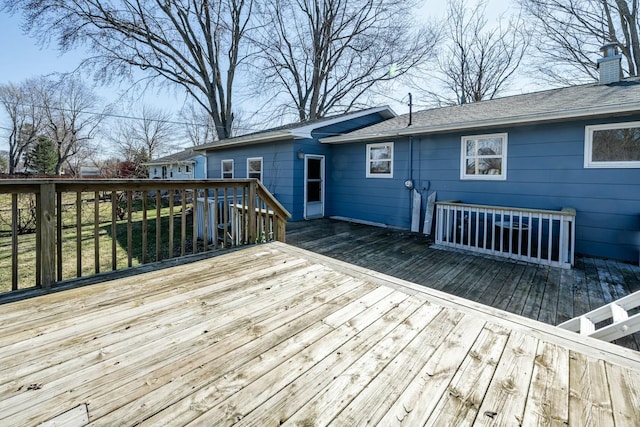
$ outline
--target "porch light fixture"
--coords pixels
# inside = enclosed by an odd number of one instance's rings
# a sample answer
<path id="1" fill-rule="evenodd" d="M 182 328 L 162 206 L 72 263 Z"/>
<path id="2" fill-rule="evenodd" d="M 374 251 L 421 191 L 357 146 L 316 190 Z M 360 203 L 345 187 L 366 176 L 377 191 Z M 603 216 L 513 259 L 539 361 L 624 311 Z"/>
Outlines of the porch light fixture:
<path id="1" fill-rule="evenodd" d="M 303 160 L 304 158 L 304 153 L 301 148 L 297 153 L 297 157 L 299 160 Z"/>

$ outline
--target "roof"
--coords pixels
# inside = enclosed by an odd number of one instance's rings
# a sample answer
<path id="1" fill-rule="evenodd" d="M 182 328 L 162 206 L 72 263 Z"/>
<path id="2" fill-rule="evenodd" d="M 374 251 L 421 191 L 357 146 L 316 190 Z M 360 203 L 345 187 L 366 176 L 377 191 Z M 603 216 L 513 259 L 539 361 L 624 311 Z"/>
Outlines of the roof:
<path id="1" fill-rule="evenodd" d="M 640 112 L 640 78 L 630 78 L 619 82 L 605 85 L 595 83 L 568 87 L 500 98 L 461 105 L 426 110 L 412 113 L 412 125 L 408 126 L 409 118 L 407 114 L 343 135 L 320 139 L 324 143 L 342 143 L 382 139 L 392 137 L 446 132 L 459 130 L 488 128 L 509 125 L 529 124 L 592 117 L 599 117 Z"/>
<path id="2" fill-rule="evenodd" d="M 310 121 L 292 123 L 258 132 L 227 139 L 195 147 L 193 148 L 199 151 L 220 149 L 238 145 L 251 145 L 291 139 L 299 139 L 312 138 L 311 133 L 316 129 L 364 116 L 372 114 L 378 113 L 385 118 L 390 119 L 397 116 L 395 112 L 388 106 L 381 106 L 358 111 L 351 113 L 347 113 Z"/>
<path id="3" fill-rule="evenodd" d="M 160 158 L 154 159 L 143 164 L 148 165 L 153 165 L 181 163 L 194 163 L 193 159 L 198 156 L 202 156 L 204 154 L 194 151 L 193 147 L 180 152 L 171 154 Z"/>

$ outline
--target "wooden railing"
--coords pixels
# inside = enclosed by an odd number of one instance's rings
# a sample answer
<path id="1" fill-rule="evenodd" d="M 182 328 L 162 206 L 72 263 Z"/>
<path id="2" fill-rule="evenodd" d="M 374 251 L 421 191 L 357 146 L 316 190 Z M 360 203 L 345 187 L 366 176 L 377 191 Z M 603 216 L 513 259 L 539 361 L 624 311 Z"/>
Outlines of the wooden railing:
<path id="1" fill-rule="evenodd" d="M 436 244 L 439 245 L 506 257 L 535 263 L 569 268 L 574 265 L 575 245 L 575 209 L 567 208 L 557 211 L 465 204 L 457 202 L 436 202 Z"/>
<path id="2" fill-rule="evenodd" d="M 259 181 L 254 179 L 222 180 L 72 180 L 68 179 L 40 180 L 25 179 L 21 180 L 0 180 L 0 261 L 0 291 L 11 291 L 34 286 L 45 288 L 63 280 L 123 269 L 146 263 L 234 246 L 273 240 L 285 241 L 286 222 L 290 215 Z M 240 216 L 234 223 L 231 217 L 236 210 Z M 214 210 L 204 199 L 214 200 Z M 236 206 L 244 207 L 238 211 Z"/>

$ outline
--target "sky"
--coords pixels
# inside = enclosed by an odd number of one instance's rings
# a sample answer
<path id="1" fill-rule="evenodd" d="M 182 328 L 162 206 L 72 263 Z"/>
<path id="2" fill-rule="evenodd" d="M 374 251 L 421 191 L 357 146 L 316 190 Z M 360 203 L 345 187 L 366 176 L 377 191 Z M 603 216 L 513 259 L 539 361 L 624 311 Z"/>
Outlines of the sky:
<path id="1" fill-rule="evenodd" d="M 19 83 L 29 78 L 56 73 L 72 72 L 81 62 L 83 55 L 82 51 L 69 52 L 62 55 L 56 50 L 55 45 L 42 47 L 38 45 L 35 39 L 24 34 L 21 28 L 21 19 L 19 15 L 12 16 L 4 12 L 0 12 L 0 39 L 2 47 L 2 59 L 0 63 L 0 84 L 5 84 L 10 82 Z M 154 92 L 145 95 L 145 101 L 164 109 L 175 110 L 175 105 L 182 105 L 182 100 L 177 100 L 174 94 Z M 417 12 L 419 16 L 430 17 L 443 16 L 447 0 L 426 1 L 424 6 Z M 510 0 L 490 0 L 487 9 L 487 17 L 495 19 L 509 8 Z M 96 87 L 96 93 L 106 101 L 111 102 L 118 98 L 117 94 L 123 91 L 120 87 Z M 407 96 L 405 92 L 390 94 L 388 102 L 397 113 L 405 113 L 408 108 L 403 102 L 397 102 Z M 0 109 L 0 150 L 8 150 L 5 134 L 7 125 L 6 113 Z M 127 111 L 116 111 L 117 114 L 127 115 Z"/>

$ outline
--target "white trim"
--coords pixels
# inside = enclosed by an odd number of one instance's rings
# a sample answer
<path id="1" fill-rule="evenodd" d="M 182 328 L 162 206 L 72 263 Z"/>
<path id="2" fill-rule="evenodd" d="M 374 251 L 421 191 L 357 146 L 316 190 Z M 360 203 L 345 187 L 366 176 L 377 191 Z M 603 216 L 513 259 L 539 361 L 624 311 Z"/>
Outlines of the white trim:
<path id="1" fill-rule="evenodd" d="M 226 179 L 234 179 L 235 175 L 235 172 L 234 159 L 225 159 L 221 160 L 221 173 L 220 177 L 223 179 L 225 179 L 224 175 L 224 163 L 227 162 L 231 162 L 231 177 Z"/>
<path id="2" fill-rule="evenodd" d="M 393 178 L 394 162 L 394 142 L 384 142 L 382 143 L 372 143 L 366 144 L 366 178 Z M 390 173 L 371 173 L 371 165 L 372 161 L 377 160 L 371 158 L 371 150 L 374 148 L 385 147 L 390 146 L 390 158 L 386 159 L 378 160 L 379 161 L 388 161 L 390 164 Z"/>
<path id="3" fill-rule="evenodd" d="M 600 130 L 608 130 L 630 128 L 640 128 L 640 121 L 636 121 L 632 122 L 626 122 L 585 126 L 584 159 L 584 168 L 640 168 L 640 161 L 593 161 L 592 158 L 593 153 L 592 149 L 593 139 L 593 132 Z"/>
<path id="4" fill-rule="evenodd" d="M 507 178 L 507 161 L 508 133 L 496 133 L 494 134 L 489 134 L 469 135 L 461 137 L 460 175 L 460 180 L 476 180 L 499 181 L 505 181 Z M 466 156 L 466 143 L 471 140 L 493 139 L 492 138 L 502 138 L 501 169 L 501 173 L 496 175 L 468 174 L 466 172 L 466 161 L 469 157 Z M 485 158 L 497 158 L 498 155 L 493 156 L 475 157 L 480 159 Z"/>
<path id="5" fill-rule="evenodd" d="M 308 171 L 308 160 L 309 158 L 321 160 L 321 202 L 322 204 L 320 217 L 324 217 L 325 211 L 325 199 L 326 201 L 325 184 L 326 179 L 325 172 L 325 155 L 305 154 L 304 159 L 304 204 L 304 210 L 303 215 L 304 219 L 308 219 L 307 208 L 307 197 L 308 193 L 307 189 Z M 316 216 L 312 217 L 316 219 Z"/>
<path id="6" fill-rule="evenodd" d="M 223 149 L 230 146 L 259 144 L 290 139 L 299 139 L 312 138 L 312 132 L 317 129 L 372 114 L 380 113 L 385 118 L 393 118 L 398 116 L 390 107 L 385 105 L 381 107 L 376 107 L 351 113 L 347 113 L 330 119 L 320 119 L 306 125 L 301 125 L 290 129 L 270 130 L 249 135 L 240 136 L 192 148 L 196 151 L 203 151 Z"/>
<path id="7" fill-rule="evenodd" d="M 263 164 L 263 157 L 249 157 L 251 158 L 247 158 L 246 167 L 246 174 L 247 178 L 250 178 L 249 173 L 250 175 L 249 164 L 252 161 L 259 161 L 260 163 L 260 176 L 258 179 L 263 182 L 263 171 L 264 173 Z"/>

